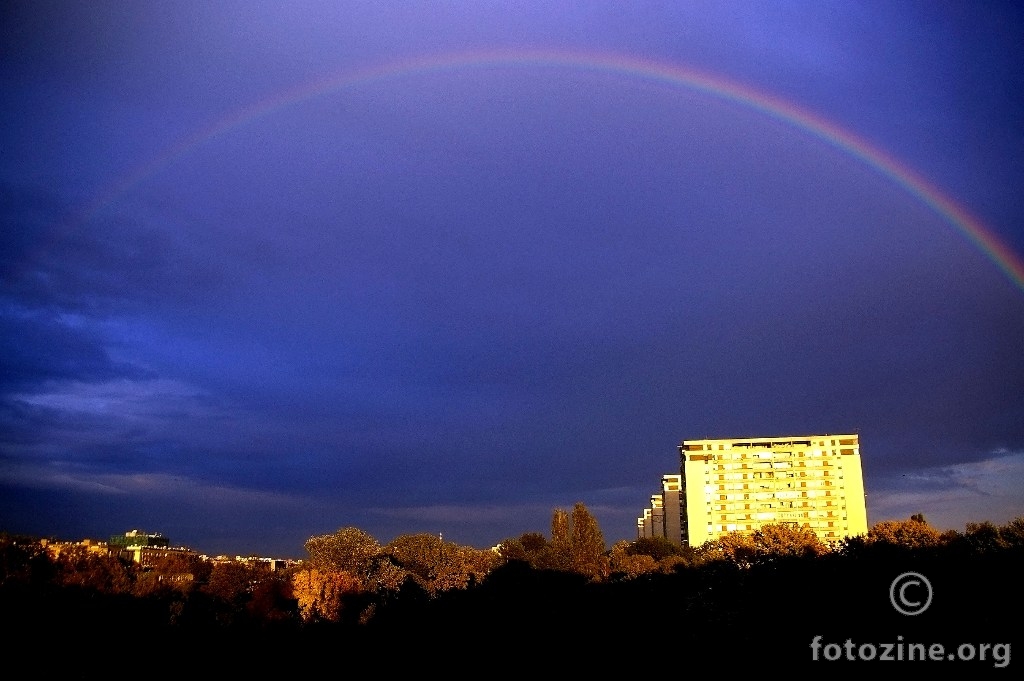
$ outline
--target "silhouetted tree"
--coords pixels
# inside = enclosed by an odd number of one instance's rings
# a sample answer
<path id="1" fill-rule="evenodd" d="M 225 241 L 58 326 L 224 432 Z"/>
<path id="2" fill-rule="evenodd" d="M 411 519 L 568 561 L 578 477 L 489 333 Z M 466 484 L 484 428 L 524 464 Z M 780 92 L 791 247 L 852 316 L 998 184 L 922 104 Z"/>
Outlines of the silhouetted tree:
<path id="1" fill-rule="evenodd" d="M 502 540 L 498 545 L 498 551 L 500 556 L 504 562 L 515 562 L 529 563 L 529 558 L 520 538 L 513 537 Z"/>
<path id="2" fill-rule="evenodd" d="M 648 555 L 656 561 L 660 561 L 668 556 L 677 555 L 682 555 L 682 549 L 664 537 L 643 537 L 629 543 L 626 550 L 629 555 Z"/>
<path id="3" fill-rule="evenodd" d="M 0 536 L 0 586 L 14 584 L 37 584 L 50 583 L 58 576 L 58 568 L 36 538 L 2 532 Z"/>
<path id="4" fill-rule="evenodd" d="M 536 532 L 528 532 L 521 535 L 519 539 L 524 549 L 528 555 L 536 554 L 542 552 L 546 547 L 548 543 L 543 534 Z"/>
<path id="5" fill-rule="evenodd" d="M 658 560 L 648 553 L 634 551 L 634 542 L 622 540 L 613 544 L 609 554 L 609 560 L 610 576 L 614 579 L 632 579 L 645 574 L 649 574 L 658 570 Z"/>
<path id="6" fill-rule="evenodd" d="M 545 555 L 549 547 L 548 541 L 543 534 L 535 532 L 527 532 L 518 537 L 506 539 L 499 543 L 498 550 L 501 559 L 506 562 L 519 561 L 539 569 L 545 563 Z"/>
<path id="7" fill-rule="evenodd" d="M 131 592 L 138 569 L 134 564 L 107 553 L 90 552 L 83 546 L 74 546 L 61 551 L 58 557 L 54 560 L 59 574 L 58 581 L 65 586 L 78 586 L 109 594 L 126 594 Z"/>
<path id="8" fill-rule="evenodd" d="M 970 552 L 974 554 L 990 554 L 1005 550 L 1008 546 L 999 528 L 989 521 L 971 522 L 966 524 L 965 531 L 963 538 L 969 548 Z"/>
<path id="9" fill-rule="evenodd" d="M 213 597 L 236 607 L 242 608 L 250 598 L 252 588 L 260 575 L 249 564 L 235 561 L 214 563 L 208 581 L 200 587 L 203 592 Z"/>
<path id="10" fill-rule="evenodd" d="M 246 604 L 246 608 L 251 618 L 265 624 L 277 625 L 298 623 L 299 617 L 298 604 L 293 591 L 290 576 L 274 573 L 264 576 L 256 582 L 252 589 L 251 596 Z"/>
<path id="11" fill-rule="evenodd" d="M 1008 548 L 1015 549 L 1024 549 L 1024 515 L 1013 519 L 999 528 L 1000 536 Z"/>

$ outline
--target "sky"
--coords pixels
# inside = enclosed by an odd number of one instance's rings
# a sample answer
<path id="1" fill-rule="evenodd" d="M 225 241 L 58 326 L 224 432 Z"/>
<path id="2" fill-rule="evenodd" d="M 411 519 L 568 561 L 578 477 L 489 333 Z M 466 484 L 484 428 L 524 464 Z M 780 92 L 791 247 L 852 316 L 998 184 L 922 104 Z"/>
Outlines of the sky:
<path id="1" fill-rule="evenodd" d="M 306 539 L 354 525 L 386 543 L 398 535 L 426 532 L 481 549 L 526 532 L 549 533 L 552 510 L 583 502 L 598 519 L 607 543 L 636 539 L 636 522 L 666 473 L 679 472 L 678 444 L 685 439 L 859 433 L 869 524 L 922 512 L 940 530 L 1024 516 L 1024 33 L 1024 8 L 1016 2 L 525 2 L 200 2 L 12 1 L 0 11 L 0 530 L 79 541 L 143 529 L 204 553 L 302 558 Z"/>

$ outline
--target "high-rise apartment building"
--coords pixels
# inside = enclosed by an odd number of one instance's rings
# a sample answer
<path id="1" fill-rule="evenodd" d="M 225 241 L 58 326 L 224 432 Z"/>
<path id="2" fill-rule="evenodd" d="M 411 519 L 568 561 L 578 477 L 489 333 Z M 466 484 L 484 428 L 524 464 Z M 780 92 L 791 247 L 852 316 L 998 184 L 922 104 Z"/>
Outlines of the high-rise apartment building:
<path id="1" fill-rule="evenodd" d="M 638 537 L 662 537 L 677 545 L 681 544 L 681 533 L 683 518 L 681 514 L 682 488 L 682 476 L 677 474 L 667 474 L 662 477 L 661 493 L 651 495 L 651 506 L 644 511 L 644 515 L 638 519 Z"/>
<path id="2" fill-rule="evenodd" d="M 866 533 L 868 529 L 858 434 L 787 437 L 687 440 L 680 445 L 681 476 L 663 476 L 662 494 L 652 496 L 652 506 L 638 522 L 638 537 L 663 536 L 674 543 L 695 547 L 733 531 L 752 533 L 763 525 L 783 523 L 809 527 L 825 542 Z M 666 501 L 673 480 L 677 480 L 676 502 Z M 660 506 L 661 524 L 645 522 L 645 518 L 655 518 L 655 508 Z M 669 527 L 672 518 L 678 518 L 678 526 Z"/>

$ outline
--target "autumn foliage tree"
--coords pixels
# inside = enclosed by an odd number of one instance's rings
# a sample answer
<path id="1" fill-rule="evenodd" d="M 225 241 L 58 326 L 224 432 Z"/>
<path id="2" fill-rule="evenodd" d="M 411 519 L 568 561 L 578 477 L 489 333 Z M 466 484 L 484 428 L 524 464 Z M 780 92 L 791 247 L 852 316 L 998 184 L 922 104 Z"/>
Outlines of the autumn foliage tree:
<path id="1" fill-rule="evenodd" d="M 72 547 L 62 551 L 54 560 L 60 584 L 67 586 L 77 586 L 94 590 L 100 593 L 113 594 L 123 594 L 130 593 L 138 571 L 135 566 L 110 554 L 91 552 L 84 547 Z"/>
<path id="2" fill-rule="evenodd" d="M 609 557 L 609 566 L 612 575 L 628 579 L 633 579 L 642 575 L 656 572 L 658 568 L 658 560 L 648 553 L 634 552 L 633 547 L 634 542 L 622 540 L 612 546 Z"/>
<path id="3" fill-rule="evenodd" d="M 571 512 L 561 508 L 553 509 L 550 541 L 545 541 L 542 535 L 527 533 L 519 538 L 503 542 L 502 555 L 507 560 L 523 560 L 538 569 L 573 572 L 595 579 L 605 576 L 608 572 L 608 559 L 605 555 L 605 541 L 597 521 L 582 502 L 577 502 Z"/>
<path id="4" fill-rule="evenodd" d="M 753 533 L 752 540 L 755 559 L 760 560 L 768 560 L 782 558 L 813 558 L 829 552 L 829 548 L 810 527 L 779 523 L 763 525 Z"/>
<path id="5" fill-rule="evenodd" d="M 829 547 L 823 543 L 814 531 L 806 526 L 779 523 L 763 525 L 752 533 L 730 532 L 701 546 L 698 553 L 702 561 L 707 562 L 719 560 L 726 560 L 740 566 L 749 566 L 755 564 L 790 558 L 810 558 L 822 555 L 829 551 Z"/>
<path id="6" fill-rule="evenodd" d="M 603 534 L 596 519 L 582 502 L 577 502 L 573 508 L 571 516 L 571 525 L 570 544 L 571 566 L 573 571 L 587 576 L 592 579 L 598 579 L 606 575 L 608 570 L 607 560 L 605 556 L 605 543 Z"/>
<path id="7" fill-rule="evenodd" d="M 292 574 L 291 589 L 303 620 L 307 622 L 339 622 L 345 613 L 347 603 L 358 612 L 373 605 L 365 603 L 368 599 L 362 596 L 375 591 L 375 574 L 382 547 L 373 536 L 358 528 L 352 526 L 339 529 L 334 534 L 311 537 L 304 545 L 310 557 L 303 568 Z"/>
<path id="8" fill-rule="evenodd" d="M 309 557 L 309 565 L 322 571 L 342 571 L 364 583 L 368 582 L 377 558 L 381 551 L 381 546 L 373 536 L 358 528 L 352 526 L 339 529 L 334 534 L 311 537 L 304 545 Z"/>
<path id="9" fill-rule="evenodd" d="M 927 522 L 922 515 L 918 514 L 905 521 L 881 521 L 872 526 L 867 533 L 866 544 L 886 544 L 907 549 L 919 549 L 933 547 L 939 545 L 941 541 L 941 533 Z"/>
<path id="10" fill-rule="evenodd" d="M 551 538 L 541 564 L 542 568 L 567 571 L 572 569 L 570 516 L 566 509 L 557 508 L 552 511 L 551 530 Z"/>
<path id="11" fill-rule="evenodd" d="M 291 584 L 292 592 L 296 600 L 303 622 L 337 622 L 341 620 L 346 596 L 359 593 L 363 586 L 358 577 L 341 570 L 326 570 L 310 567 L 293 572 Z"/>

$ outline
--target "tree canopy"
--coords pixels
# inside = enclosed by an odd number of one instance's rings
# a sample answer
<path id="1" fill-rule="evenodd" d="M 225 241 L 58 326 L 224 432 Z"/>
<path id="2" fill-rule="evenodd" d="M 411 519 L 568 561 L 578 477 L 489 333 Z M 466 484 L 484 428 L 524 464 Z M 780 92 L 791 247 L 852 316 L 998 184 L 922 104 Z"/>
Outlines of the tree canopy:
<path id="1" fill-rule="evenodd" d="M 310 565 L 318 569 L 330 571 L 343 571 L 359 579 L 367 579 L 373 567 L 374 561 L 382 549 L 374 537 L 359 528 L 353 527 L 345 527 L 332 534 L 311 537 L 304 545 L 309 557 Z"/>

